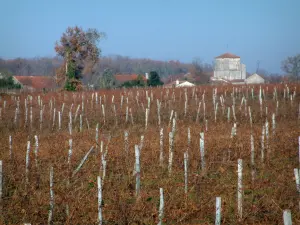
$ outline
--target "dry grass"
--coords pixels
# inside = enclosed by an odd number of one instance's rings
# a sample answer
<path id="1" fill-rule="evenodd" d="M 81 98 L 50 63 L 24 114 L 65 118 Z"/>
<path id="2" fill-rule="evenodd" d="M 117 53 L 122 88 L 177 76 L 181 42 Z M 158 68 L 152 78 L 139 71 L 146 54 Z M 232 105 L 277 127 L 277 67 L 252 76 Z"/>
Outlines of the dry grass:
<path id="1" fill-rule="evenodd" d="M 271 114 L 276 111 L 276 101 L 272 100 L 274 86 L 263 86 L 266 97 L 263 103 L 263 113 L 261 117 L 258 97 L 259 87 L 255 87 L 255 100 L 251 96 L 251 89 L 239 86 L 236 97 L 237 137 L 230 138 L 233 121 L 227 122 L 227 106 L 232 106 L 231 87 L 218 87 L 218 115 L 215 123 L 212 100 L 212 87 L 200 87 L 188 89 L 188 113 L 184 117 L 184 89 L 174 89 L 175 103 L 172 99 L 173 88 L 166 95 L 167 89 L 148 89 L 149 98 L 153 94 L 150 110 L 149 125 L 145 132 L 145 113 L 143 109 L 147 107 L 146 89 L 116 90 L 98 92 L 103 104 L 105 95 L 106 122 L 104 125 L 101 106 L 91 102 L 93 92 L 75 93 L 61 93 L 33 94 L 33 126 L 24 126 L 24 100 L 28 94 L 17 95 L 20 99 L 20 113 L 16 125 L 14 121 L 16 100 L 7 95 L 1 99 L 2 117 L 0 124 L 0 158 L 3 162 L 3 209 L 2 224 L 20 224 L 27 222 L 34 224 L 46 224 L 49 210 L 49 167 L 54 166 L 54 188 L 55 202 L 53 218 L 53 224 L 97 224 L 97 177 L 100 173 L 101 155 L 99 148 L 90 156 L 81 169 L 71 180 L 71 188 L 67 188 L 68 167 L 67 163 L 69 138 L 73 139 L 72 169 L 75 169 L 85 154 L 95 144 L 95 126 L 99 123 L 100 138 L 108 148 L 107 163 L 107 171 L 103 189 L 103 216 L 105 224 L 158 224 L 159 188 L 164 188 L 165 206 L 164 220 L 166 224 L 214 224 L 215 216 L 215 197 L 222 196 L 222 224 L 282 224 L 282 214 L 284 209 L 291 209 L 294 224 L 300 224 L 299 199 L 294 178 L 293 169 L 299 167 L 298 151 L 299 121 L 298 117 L 299 95 L 292 101 L 283 98 L 284 86 L 277 86 L 279 106 L 276 118 L 276 134 L 272 135 Z M 135 200 L 135 178 L 132 174 L 134 165 L 134 145 L 139 144 L 141 135 L 145 136 L 144 146 L 141 152 L 141 199 Z M 177 112 L 177 129 L 175 138 L 173 174 L 169 177 L 167 168 L 169 147 L 168 138 L 170 113 L 172 109 Z M 243 179 L 244 189 L 243 214 L 243 221 L 237 223 L 237 161 L 240 157 L 244 161 Z M 251 106 L 253 121 L 252 132 L 254 136 L 255 148 L 256 177 L 253 183 L 251 177 L 250 152 L 250 135 L 251 131 L 248 112 L 245 116 L 244 106 L 239 110 L 243 94 L 247 99 L 247 105 Z M 68 115 L 72 102 L 74 105 L 72 111 L 74 116 L 77 107 L 82 101 L 81 95 L 84 95 L 85 108 L 83 132 L 79 132 L 79 116 L 73 126 L 72 138 L 68 132 Z M 157 114 L 156 99 L 162 100 L 161 117 L 164 130 L 164 168 L 159 167 L 159 128 L 157 124 Z M 191 145 L 189 149 L 189 180 L 187 197 L 184 193 L 183 153 L 187 148 L 187 130 L 189 126 L 191 130 Z M 265 152 L 265 162 L 261 163 L 261 136 L 262 126 L 267 118 L 270 125 L 269 149 Z M 205 131 L 205 119 L 208 119 L 208 130 L 205 134 L 205 145 L 207 169 L 204 173 L 200 168 L 199 133 Z M 53 129 L 49 103 L 50 99 L 55 100 L 55 107 L 58 112 L 64 101 L 65 105 L 62 122 L 62 130 L 58 130 L 57 118 Z M 27 140 L 31 141 L 31 149 L 28 187 L 25 190 L 25 163 Z M 198 104 L 205 90 L 206 116 L 204 120 L 202 106 L 199 122 L 195 123 Z M 39 172 L 35 166 L 34 157 L 34 135 L 39 135 Z M 44 105 L 44 121 L 40 130 L 37 95 L 40 95 Z M 124 122 L 128 96 L 128 106 L 132 109 L 134 124 Z M 129 142 L 130 150 L 127 156 L 124 150 L 124 130 L 129 131 Z M 13 159 L 9 159 L 9 135 L 13 136 Z M 116 105 L 118 124 L 116 124 L 111 101 L 113 94 Z M 219 97 L 223 94 L 225 101 L 226 109 L 223 115 Z M 65 207 L 68 202 L 70 209 L 70 216 L 66 216 Z M 299 91 L 300 85 L 289 85 L 290 93 L 297 87 Z M 122 109 L 120 108 L 121 94 L 125 95 Z M 265 106 L 268 106 L 269 115 L 265 116 Z M 8 102 L 3 110 L 3 100 Z M 87 129 L 86 118 L 91 129 Z M 139 100 L 139 106 L 136 101 L 136 95 Z M 107 140 L 111 134 L 110 144 Z"/>

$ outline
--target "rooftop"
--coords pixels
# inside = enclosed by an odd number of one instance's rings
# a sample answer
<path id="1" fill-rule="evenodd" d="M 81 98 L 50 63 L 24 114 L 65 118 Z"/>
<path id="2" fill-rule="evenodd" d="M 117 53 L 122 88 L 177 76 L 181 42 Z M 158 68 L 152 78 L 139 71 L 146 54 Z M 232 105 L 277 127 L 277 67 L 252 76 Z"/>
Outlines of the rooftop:
<path id="1" fill-rule="evenodd" d="M 21 85 L 30 87 L 34 89 L 53 88 L 57 87 L 56 86 L 55 80 L 51 77 L 47 76 L 14 76 L 14 77 Z"/>
<path id="2" fill-rule="evenodd" d="M 231 53 L 227 53 L 229 52 L 225 53 L 214 58 L 240 58 L 240 57 Z"/>

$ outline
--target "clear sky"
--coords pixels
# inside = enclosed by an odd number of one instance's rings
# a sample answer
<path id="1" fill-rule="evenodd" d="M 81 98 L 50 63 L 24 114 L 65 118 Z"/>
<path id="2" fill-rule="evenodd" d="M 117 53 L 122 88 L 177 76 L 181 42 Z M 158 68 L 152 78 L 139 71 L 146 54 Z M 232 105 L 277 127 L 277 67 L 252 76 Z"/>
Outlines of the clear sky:
<path id="1" fill-rule="evenodd" d="M 102 55 L 118 54 L 135 58 L 149 58 L 157 60 L 179 60 L 183 62 L 191 62 L 194 57 L 199 57 L 205 62 L 211 63 L 215 57 L 227 51 L 239 55 L 247 67 L 247 72 L 255 72 L 257 60 L 260 60 L 260 67 L 272 72 L 281 72 L 280 63 L 286 57 L 300 53 L 300 31 L 299 27 L 300 17 L 300 0 L 146 0 L 30 0 L 0 0 L 1 9 L 0 18 L 0 57 L 5 58 L 47 56 L 55 56 L 54 45 L 68 26 L 78 25 L 85 29 L 90 28 L 95 28 L 107 34 L 107 39 L 101 42 Z"/>

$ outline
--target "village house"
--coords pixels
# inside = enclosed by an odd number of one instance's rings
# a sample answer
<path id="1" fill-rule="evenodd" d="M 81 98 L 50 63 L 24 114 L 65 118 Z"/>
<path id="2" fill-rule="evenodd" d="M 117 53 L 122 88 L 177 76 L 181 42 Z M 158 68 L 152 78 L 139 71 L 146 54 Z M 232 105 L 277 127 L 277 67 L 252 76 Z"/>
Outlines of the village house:
<path id="1" fill-rule="evenodd" d="M 246 79 L 245 82 L 247 84 L 261 84 L 265 83 L 265 79 L 256 73 L 253 74 Z"/>
<path id="2" fill-rule="evenodd" d="M 196 85 L 188 81 L 181 81 L 177 79 L 178 80 L 169 83 L 163 86 L 167 88 L 180 87 L 192 87 Z"/>
<path id="3" fill-rule="evenodd" d="M 54 89 L 57 87 L 56 84 L 55 79 L 51 77 L 47 76 L 13 76 L 13 79 L 16 84 L 20 84 L 23 90 L 34 91 L 49 90 Z"/>

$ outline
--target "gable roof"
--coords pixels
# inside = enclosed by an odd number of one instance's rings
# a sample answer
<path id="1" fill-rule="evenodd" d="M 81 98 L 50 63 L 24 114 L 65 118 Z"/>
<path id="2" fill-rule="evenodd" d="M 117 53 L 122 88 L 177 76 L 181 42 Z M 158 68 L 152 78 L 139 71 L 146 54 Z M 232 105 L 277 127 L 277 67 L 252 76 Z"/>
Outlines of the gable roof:
<path id="1" fill-rule="evenodd" d="M 51 77 L 47 76 L 14 76 L 14 79 L 23 86 L 26 86 L 30 88 L 37 89 L 41 89 L 45 88 L 48 89 L 55 88 L 56 86 L 55 80 Z"/>
<path id="2" fill-rule="evenodd" d="M 225 53 L 214 58 L 240 58 L 240 57 L 231 53 L 227 52 L 228 53 Z"/>
<path id="3" fill-rule="evenodd" d="M 119 75 L 115 75 L 115 79 L 120 82 L 123 82 L 130 81 L 138 79 L 138 75 L 136 74 L 117 74 Z M 143 76 L 142 76 L 144 81 L 146 81 L 146 78 Z"/>
<path id="4" fill-rule="evenodd" d="M 246 78 L 246 79 L 250 79 L 255 77 L 264 79 L 264 77 L 260 75 L 259 75 L 256 73 L 253 74 Z"/>

